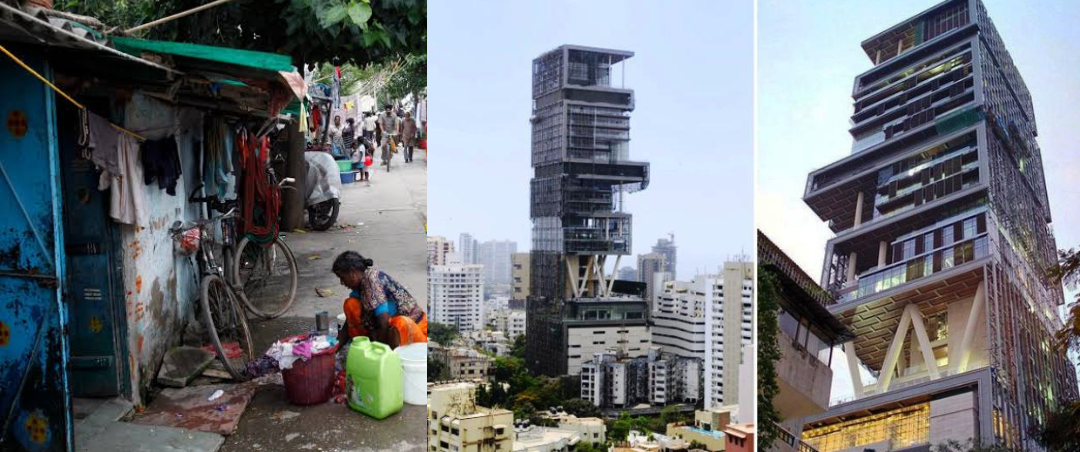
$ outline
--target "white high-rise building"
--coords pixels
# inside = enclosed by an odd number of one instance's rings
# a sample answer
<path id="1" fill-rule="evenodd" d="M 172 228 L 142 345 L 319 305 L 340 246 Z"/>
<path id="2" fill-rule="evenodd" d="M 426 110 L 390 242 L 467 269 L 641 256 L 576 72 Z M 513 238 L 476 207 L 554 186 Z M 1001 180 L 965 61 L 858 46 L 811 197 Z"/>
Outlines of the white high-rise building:
<path id="1" fill-rule="evenodd" d="M 738 365 L 742 360 L 742 347 L 752 341 L 753 301 L 752 265 L 744 262 L 725 263 L 723 275 L 697 275 L 690 281 L 671 281 L 664 283 L 658 294 L 653 312 L 652 342 L 665 352 L 684 357 L 704 357 L 705 409 L 737 404 L 739 391 Z"/>
<path id="2" fill-rule="evenodd" d="M 454 252 L 454 246 L 453 242 L 441 236 L 429 236 L 426 238 L 428 261 L 428 267 L 436 265 L 447 265 L 447 255 Z"/>
<path id="3" fill-rule="evenodd" d="M 708 304 L 710 308 L 706 315 L 708 331 L 712 332 L 710 348 L 706 355 L 706 363 L 712 362 L 711 367 L 707 364 L 705 371 L 705 387 L 708 392 L 705 398 L 705 409 L 716 408 L 727 405 L 737 405 L 739 398 L 739 366 L 742 361 L 743 346 L 751 343 L 754 315 L 754 289 L 753 276 L 754 264 L 750 261 L 725 263 L 722 278 L 713 296 L 721 299 Z"/>
<path id="4" fill-rule="evenodd" d="M 517 252 L 517 247 L 516 242 L 510 241 L 487 241 L 479 245 L 478 263 L 484 266 L 484 271 L 485 283 L 489 285 L 505 285 L 509 288 L 512 281 L 512 255 Z"/>
<path id="5" fill-rule="evenodd" d="M 483 325 L 483 265 L 462 264 L 460 256 L 451 254 L 446 265 L 432 265 L 429 275 L 430 317 L 434 322 L 455 326 L 462 332 L 481 330 Z"/>
<path id="6" fill-rule="evenodd" d="M 478 264 L 478 248 L 479 244 L 471 234 L 467 233 L 463 233 L 459 235 L 458 248 L 462 256 L 462 263 L 467 264 Z"/>

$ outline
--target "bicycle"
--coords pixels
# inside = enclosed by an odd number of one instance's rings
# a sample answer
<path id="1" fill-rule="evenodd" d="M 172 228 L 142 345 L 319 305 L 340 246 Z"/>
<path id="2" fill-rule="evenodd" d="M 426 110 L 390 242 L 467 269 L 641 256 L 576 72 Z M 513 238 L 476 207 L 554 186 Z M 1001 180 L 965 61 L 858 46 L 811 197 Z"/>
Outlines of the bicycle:
<path id="1" fill-rule="evenodd" d="M 263 241 L 248 233 L 237 245 L 235 259 L 233 259 L 230 274 L 238 297 L 247 310 L 258 317 L 267 320 L 278 317 L 287 311 L 295 300 L 298 282 L 298 266 L 291 250 L 279 234 L 275 234 L 271 239 Z M 268 181 L 271 187 L 279 190 L 283 188 L 296 189 L 285 185 L 296 181 L 292 178 L 286 178 L 279 182 L 268 158 L 266 168 Z"/>
<path id="2" fill-rule="evenodd" d="M 205 203 L 209 209 L 220 211 L 227 209 L 220 217 L 195 220 L 194 224 L 186 225 L 177 220 L 170 229 L 171 236 L 180 241 L 182 248 L 195 254 L 199 269 L 198 276 L 200 280 L 200 311 L 210 339 L 225 370 L 234 378 L 241 381 L 246 380 L 246 366 L 254 357 L 254 348 L 244 311 L 232 286 L 226 281 L 222 267 L 218 265 L 211 246 L 213 242 L 208 226 L 217 223 L 221 223 L 224 237 L 232 233 L 227 222 L 235 216 L 236 207 L 228 202 L 218 202 L 216 197 L 194 197 L 201 184 L 189 196 L 189 203 Z M 229 345 L 236 342 L 235 348 Z"/>
<path id="3" fill-rule="evenodd" d="M 395 153 L 396 134 L 388 134 L 384 131 L 384 141 L 382 145 L 382 165 L 385 165 L 387 172 L 390 172 L 391 161 Z"/>

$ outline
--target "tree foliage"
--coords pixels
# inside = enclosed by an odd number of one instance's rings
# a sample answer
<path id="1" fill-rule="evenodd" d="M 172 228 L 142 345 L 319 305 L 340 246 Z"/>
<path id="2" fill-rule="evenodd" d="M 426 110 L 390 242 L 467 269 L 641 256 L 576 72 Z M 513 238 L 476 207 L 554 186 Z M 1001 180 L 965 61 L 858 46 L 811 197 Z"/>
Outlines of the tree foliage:
<path id="1" fill-rule="evenodd" d="M 413 95 L 414 100 L 427 89 L 426 75 L 427 61 L 426 54 L 418 54 L 414 55 L 405 55 L 401 64 L 389 79 L 383 91 L 389 99 L 400 99 L 409 94 Z"/>
<path id="2" fill-rule="evenodd" d="M 519 335 L 514 338 L 514 341 L 510 352 L 510 356 L 523 360 L 524 360 L 525 356 L 525 349 L 526 343 L 524 335 Z"/>
<path id="3" fill-rule="evenodd" d="M 633 420 L 627 412 L 623 412 L 619 416 L 612 424 L 608 430 L 607 436 L 610 441 L 617 442 L 621 442 L 626 440 L 631 429 L 633 429 Z"/>
<path id="4" fill-rule="evenodd" d="M 1063 284 L 1067 287 L 1074 289 L 1080 284 L 1080 250 L 1075 249 L 1059 250 L 1059 262 L 1055 269 L 1051 271 L 1050 277 L 1055 283 Z M 1064 328 L 1056 333 L 1056 342 L 1059 350 L 1071 350 L 1080 354 L 1080 293 L 1078 293 L 1076 302 L 1069 308 L 1069 312 Z"/>
<path id="5" fill-rule="evenodd" d="M 585 441 L 583 440 L 577 444 L 577 446 L 572 450 L 575 452 L 607 452 L 607 448 L 603 445 Z"/>
<path id="6" fill-rule="evenodd" d="M 654 433 L 662 433 L 666 431 L 666 425 L 661 416 L 631 416 L 628 412 L 624 411 L 614 421 L 610 423 L 608 430 L 608 440 L 615 442 L 626 441 L 630 430 L 635 430 L 647 435 Z"/>
<path id="7" fill-rule="evenodd" d="M 572 415 L 579 417 L 599 417 L 601 413 L 600 409 L 591 402 L 587 400 L 579 398 L 570 398 L 562 401 L 561 405 L 564 411 Z"/>
<path id="8" fill-rule="evenodd" d="M 449 368 L 441 361 L 428 358 L 427 375 L 428 381 L 442 381 L 450 379 L 450 375 Z"/>
<path id="9" fill-rule="evenodd" d="M 294 61 L 312 63 L 333 62 L 363 66 L 370 62 L 390 61 L 411 54 L 424 54 L 426 50 L 426 0 L 236 0 L 226 4 L 135 33 L 140 37 L 246 49 L 292 55 Z M 58 2 L 57 9 L 98 18 L 107 25 L 126 29 L 205 4 L 205 0 L 69 0 Z"/>
<path id="10" fill-rule="evenodd" d="M 783 419 L 772 402 L 780 390 L 777 380 L 776 364 L 781 357 L 778 341 L 779 290 L 776 275 L 763 266 L 759 265 L 757 286 L 758 292 L 758 364 L 758 417 L 757 426 L 759 447 L 763 450 L 770 449 L 778 436 L 778 425 Z"/>
<path id="11" fill-rule="evenodd" d="M 456 326 L 430 322 L 428 328 L 428 336 L 429 340 L 445 345 L 449 344 L 460 336 L 459 330 Z"/>
<path id="12" fill-rule="evenodd" d="M 1046 448 L 1048 452 L 1063 452 L 1080 450 L 1080 399 L 1064 403 L 1056 410 L 1050 413 L 1044 425 L 1033 433 L 1036 441 Z"/>
<path id="13" fill-rule="evenodd" d="M 1000 444 L 986 445 L 982 445 L 976 442 L 970 440 L 962 443 L 954 440 L 950 440 L 937 445 L 931 450 L 934 452 L 1020 452 L 1019 449 L 1010 448 Z"/>

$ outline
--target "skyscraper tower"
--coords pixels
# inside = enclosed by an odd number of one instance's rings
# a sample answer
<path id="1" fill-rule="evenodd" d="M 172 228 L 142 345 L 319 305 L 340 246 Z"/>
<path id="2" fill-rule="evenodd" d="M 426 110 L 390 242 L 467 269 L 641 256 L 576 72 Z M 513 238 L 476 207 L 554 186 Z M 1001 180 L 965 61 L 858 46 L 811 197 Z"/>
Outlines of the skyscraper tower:
<path id="1" fill-rule="evenodd" d="M 676 269 L 677 259 L 677 246 L 675 245 L 674 234 L 669 234 L 669 238 L 662 238 L 658 239 L 656 244 L 652 248 L 652 252 L 664 256 L 663 264 L 660 271 L 669 273 L 672 281 L 677 279 Z"/>
<path id="2" fill-rule="evenodd" d="M 837 298 L 828 308 L 856 334 L 844 347 L 856 398 L 807 419 L 801 437 L 820 452 L 854 449 L 896 450 L 970 439 L 1001 443 L 1021 450 L 1041 450 L 1029 434 L 1059 402 L 1078 396 L 1075 369 L 1053 346 L 1053 333 L 1063 326 L 1056 312 L 1064 301 L 1062 290 L 1045 276 L 1055 263 L 1055 245 L 1031 98 L 1026 86 L 980 0 L 947 0 L 861 43 L 874 67 L 855 78 L 852 154 L 810 174 L 803 199 L 837 235 L 828 242 L 821 284 Z M 863 382 L 860 365 L 876 377 Z"/>
<path id="3" fill-rule="evenodd" d="M 554 375 L 578 372 L 581 362 L 591 358 L 593 350 L 603 351 L 614 347 L 631 356 L 648 352 L 646 305 L 640 297 L 623 296 L 612 291 L 619 259 L 631 251 L 631 214 L 622 211 L 622 197 L 627 193 L 643 189 L 648 185 L 648 164 L 629 160 L 629 116 L 634 107 L 633 91 L 613 83 L 613 68 L 632 56 L 633 52 L 565 45 L 541 55 L 533 61 L 532 162 L 534 174 L 531 184 L 531 217 L 533 221 L 530 291 L 526 356 L 527 365 L 533 372 Z M 587 327 L 597 336 L 580 345 L 575 331 Z M 605 264 L 610 256 L 616 256 L 610 275 Z"/>

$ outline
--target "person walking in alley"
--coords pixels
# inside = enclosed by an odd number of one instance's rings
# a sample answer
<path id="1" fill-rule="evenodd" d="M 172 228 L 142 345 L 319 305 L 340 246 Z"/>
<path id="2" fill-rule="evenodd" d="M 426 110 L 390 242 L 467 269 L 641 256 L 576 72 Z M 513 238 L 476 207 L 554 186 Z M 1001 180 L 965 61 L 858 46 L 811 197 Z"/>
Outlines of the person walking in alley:
<path id="1" fill-rule="evenodd" d="M 393 111 L 391 105 L 386 105 L 384 111 L 379 117 L 378 122 L 382 137 L 382 141 L 380 141 L 380 147 L 382 150 L 382 164 L 387 166 L 393 155 L 392 151 L 400 127 L 398 120 Z"/>
<path id="2" fill-rule="evenodd" d="M 335 115 L 333 122 L 328 129 L 329 136 L 331 144 L 332 155 L 336 157 L 343 155 L 345 155 L 345 149 L 343 141 L 343 136 L 342 134 L 343 128 L 340 115 Z"/>
<path id="3" fill-rule="evenodd" d="M 347 118 L 345 125 L 341 130 L 343 147 L 343 155 L 350 156 L 356 147 L 356 130 L 354 124 L 355 120 L 352 118 Z"/>
<path id="4" fill-rule="evenodd" d="M 363 139 L 373 142 L 378 138 L 374 135 L 377 127 L 377 119 L 372 112 L 365 112 L 362 121 Z"/>
<path id="5" fill-rule="evenodd" d="M 345 251 L 336 258 L 332 268 L 342 284 L 353 291 L 343 305 L 347 322 L 342 328 L 347 335 L 345 341 L 357 336 L 368 336 L 371 340 L 384 343 L 393 348 L 414 343 L 427 341 L 427 315 L 407 290 L 389 275 L 373 266 L 373 261 L 353 251 Z"/>
<path id="6" fill-rule="evenodd" d="M 405 160 L 407 163 L 413 161 L 413 151 L 417 143 L 418 128 L 415 119 L 412 118 L 410 112 L 404 112 L 404 118 L 401 122 L 401 136 L 402 144 L 405 149 Z"/>

